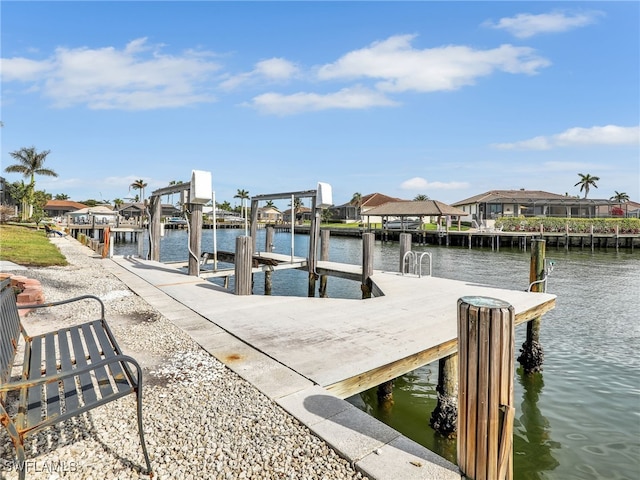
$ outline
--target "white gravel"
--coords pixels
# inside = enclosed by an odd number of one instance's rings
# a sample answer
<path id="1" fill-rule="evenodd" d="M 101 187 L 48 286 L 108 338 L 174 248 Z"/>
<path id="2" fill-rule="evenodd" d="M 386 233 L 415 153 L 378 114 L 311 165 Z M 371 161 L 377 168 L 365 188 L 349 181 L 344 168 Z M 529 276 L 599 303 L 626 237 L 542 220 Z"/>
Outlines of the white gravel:
<path id="1" fill-rule="evenodd" d="M 185 333 L 170 322 L 108 272 L 86 247 L 68 237 L 54 240 L 71 265 L 64 267 L 32 268 L 15 273 L 40 280 L 47 302 L 90 293 L 99 296 L 106 304 L 108 321 L 123 350 L 136 358 L 144 368 L 143 418 L 148 446 L 156 479 L 360 479 L 365 478 L 326 444 L 273 402 L 202 349 Z M 68 478 L 88 480 L 149 478 L 141 473 L 144 463 L 137 430 L 135 399 L 131 395 L 27 438 L 28 479 L 48 479 Z M 82 303 L 55 307 L 55 314 L 33 311 L 24 321 L 29 334 L 58 328 L 90 319 L 96 312 L 95 303 Z M 15 451 L 4 428 L 0 428 L 0 479 L 12 480 L 19 477 L 13 466 Z"/>

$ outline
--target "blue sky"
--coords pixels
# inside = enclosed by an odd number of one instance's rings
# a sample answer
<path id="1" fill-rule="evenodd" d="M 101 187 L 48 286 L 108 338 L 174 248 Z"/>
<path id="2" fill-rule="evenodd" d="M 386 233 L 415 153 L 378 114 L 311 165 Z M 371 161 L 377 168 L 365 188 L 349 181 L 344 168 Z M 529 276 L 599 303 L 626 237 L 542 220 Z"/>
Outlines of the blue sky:
<path id="1" fill-rule="evenodd" d="M 59 178 L 36 177 L 37 188 L 68 195 L 75 200 L 128 198 L 137 193 L 128 186 L 139 178 L 148 183 L 146 194 L 175 180 L 189 181 L 193 169 L 211 171 L 217 201 L 231 201 L 239 188 L 253 195 L 313 189 L 319 181 L 332 184 L 334 204 L 346 203 L 356 191 L 364 195 L 375 192 L 412 200 L 419 193 L 449 204 L 492 189 L 531 189 L 579 196 L 578 173 L 601 177 L 588 198 L 610 198 L 617 190 L 640 202 L 640 2 L 17 2 L 1 2 L 2 107 L 2 169 L 15 162 L 8 153 L 27 146 L 51 151 L 45 165 L 59 173 Z M 10 182 L 21 177 L 1 172 Z"/>

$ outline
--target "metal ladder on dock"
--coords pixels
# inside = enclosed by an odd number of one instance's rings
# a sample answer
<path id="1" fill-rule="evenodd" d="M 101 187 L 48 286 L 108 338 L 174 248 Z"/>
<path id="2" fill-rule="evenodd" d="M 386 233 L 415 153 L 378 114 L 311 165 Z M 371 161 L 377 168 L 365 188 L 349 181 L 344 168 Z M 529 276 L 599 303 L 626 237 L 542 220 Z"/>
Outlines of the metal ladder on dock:
<path id="1" fill-rule="evenodd" d="M 428 276 L 432 276 L 432 258 L 431 253 L 427 252 L 423 252 L 419 255 L 413 251 L 407 251 L 403 256 L 401 272 L 403 276 L 406 273 L 416 275 L 421 278 L 422 274 L 422 262 L 425 257 L 428 259 Z"/>

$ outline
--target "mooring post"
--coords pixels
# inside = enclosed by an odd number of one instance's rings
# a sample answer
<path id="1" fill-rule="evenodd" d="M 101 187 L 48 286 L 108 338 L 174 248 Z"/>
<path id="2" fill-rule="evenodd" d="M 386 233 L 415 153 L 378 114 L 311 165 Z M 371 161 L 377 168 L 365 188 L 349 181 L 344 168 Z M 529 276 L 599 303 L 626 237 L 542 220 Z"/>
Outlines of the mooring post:
<path id="1" fill-rule="evenodd" d="M 321 230 L 320 235 L 321 245 L 320 260 L 325 261 L 329 261 L 329 250 L 330 230 Z M 320 275 L 319 296 L 322 298 L 327 298 L 327 281 L 328 275 Z"/>
<path id="2" fill-rule="evenodd" d="M 541 372 L 544 359 L 543 349 L 540 343 L 540 339 L 541 317 L 536 317 L 527 323 L 527 330 L 526 341 L 523 343 L 518 360 L 526 373 Z M 545 283 L 541 282 L 545 277 L 546 273 L 545 268 L 545 247 L 546 241 L 541 239 L 533 239 L 531 247 L 531 255 L 529 280 L 531 284 L 531 291 L 536 292 L 543 292 Z"/>
<path id="3" fill-rule="evenodd" d="M 411 251 L 412 241 L 411 234 L 407 233 L 401 233 L 399 239 L 400 252 L 399 263 L 399 273 L 411 273 L 411 269 L 409 267 L 405 262 L 405 254 Z"/>
<path id="4" fill-rule="evenodd" d="M 362 240 L 363 249 L 362 260 L 362 274 L 361 281 L 362 299 L 368 299 L 372 297 L 372 284 L 371 277 L 373 273 L 373 255 L 374 237 L 372 233 L 362 233 Z"/>
<path id="5" fill-rule="evenodd" d="M 266 228 L 265 252 L 273 252 L 274 227 L 269 224 Z M 272 271 L 268 270 L 265 273 L 265 282 L 264 291 L 265 295 L 272 295 Z"/>
<path id="6" fill-rule="evenodd" d="M 151 219 L 149 227 L 150 236 L 149 247 L 150 252 L 149 255 L 149 259 L 153 261 L 160 261 L 160 246 L 161 226 L 160 222 L 162 205 L 161 204 L 161 197 L 152 194 L 150 201 L 150 207 Z"/>
<path id="7" fill-rule="evenodd" d="M 189 250 L 189 254 L 188 271 L 189 275 L 198 276 L 200 272 L 200 263 L 201 245 L 202 229 L 203 205 L 199 203 L 190 204 L 191 214 L 189 221 L 190 223 Z"/>
<path id="8" fill-rule="evenodd" d="M 436 388 L 437 394 L 437 404 L 430 418 L 430 424 L 433 429 L 444 437 L 454 438 L 456 434 L 458 411 L 458 354 L 455 353 L 439 360 L 438 371 L 438 383 Z"/>
<path id="9" fill-rule="evenodd" d="M 236 239 L 235 266 L 235 295 L 251 295 L 252 291 L 252 260 L 253 254 L 251 237 L 247 236 L 238 236 Z"/>
<path id="10" fill-rule="evenodd" d="M 513 362 L 515 309 L 505 301 L 487 297 L 463 297 L 458 300 L 458 333 L 459 379 L 457 455 L 458 465 L 465 477 L 471 480 L 511 480 L 513 476 L 513 423 L 515 411 L 513 397 L 514 367 Z"/>
<path id="11" fill-rule="evenodd" d="M 320 212 L 317 208 L 316 197 L 314 196 L 311 200 L 312 203 L 311 207 L 312 215 L 313 213 L 309 234 L 309 244 L 308 267 L 308 297 L 315 297 L 316 283 L 318 276 L 316 272 L 317 260 L 317 248 L 320 229 Z"/>

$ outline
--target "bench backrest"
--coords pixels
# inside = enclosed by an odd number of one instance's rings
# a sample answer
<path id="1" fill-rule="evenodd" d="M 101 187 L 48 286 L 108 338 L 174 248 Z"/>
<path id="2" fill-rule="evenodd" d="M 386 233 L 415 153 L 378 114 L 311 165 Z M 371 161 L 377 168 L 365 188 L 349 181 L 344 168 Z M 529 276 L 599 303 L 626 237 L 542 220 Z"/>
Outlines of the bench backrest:
<path id="1" fill-rule="evenodd" d="M 0 285 L 0 384 L 7 382 L 11 374 L 12 369 L 20 335 L 20 320 L 17 307 L 16 298 L 16 294 L 11 284 L 10 279 L 4 279 Z"/>

